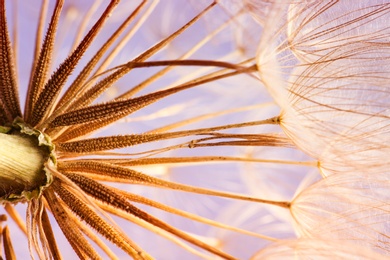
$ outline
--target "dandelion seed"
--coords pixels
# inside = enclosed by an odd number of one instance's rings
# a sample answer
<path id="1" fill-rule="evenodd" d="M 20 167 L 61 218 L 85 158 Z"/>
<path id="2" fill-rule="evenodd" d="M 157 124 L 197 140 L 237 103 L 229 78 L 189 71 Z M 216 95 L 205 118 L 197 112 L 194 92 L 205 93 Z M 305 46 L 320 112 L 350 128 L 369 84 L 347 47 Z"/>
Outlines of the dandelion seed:
<path id="1" fill-rule="evenodd" d="M 17 256 L 45 259 L 80 258 L 186 259 L 247 258 L 266 245 L 297 236 L 289 222 L 292 214 L 300 240 L 285 243 L 299 254 L 314 253 L 300 246 L 305 241 L 322 256 L 327 256 L 323 249 L 335 248 L 340 256 L 350 256 L 353 252 L 341 249 L 337 242 L 369 245 L 374 250 L 388 255 L 387 162 L 388 105 L 387 82 L 387 3 L 376 1 L 357 4 L 346 10 L 342 7 L 351 1 L 183 1 L 117 1 L 87 3 L 45 0 L 39 8 L 27 1 L 17 7 L 34 17 L 11 17 L 4 7 L 15 6 L 0 0 L 0 199 L 6 214 L 0 216 L 3 257 L 13 259 Z M 293 196 L 308 173 L 318 174 L 318 167 L 327 178 Z M 17 234 L 8 231 L 16 226 L 26 235 L 28 246 L 11 246 Z M 18 48 L 18 36 L 27 37 L 28 47 Z M 30 67 L 25 64 L 29 56 L 33 57 Z M 18 213 L 24 207 L 26 215 Z M 309 158 L 295 147 L 314 158 Z"/>
<path id="2" fill-rule="evenodd" d="M 353 5 L 348 9 L 349 1 L 324 1 L 320 2 L 310 1 L 308 3 L 274 4 L 272 11 L 281 18 L 282 23 L 270 27 L 269 32 L 264 31 L 264 39 L 259 47 L 258 64 L 261 77 L 282 109 L 280 123 L 285 132 L 294 142 L 299 147 L 311 156 L 319 160 L 325 176 L 330 172 L 341 172 L 345 170 L 374 171 L 386 165 L 387 144 L 382 141 L 388 138 L 388 119 L 389 115 L 388 98 L 388 80 L 387 73 L 389 54 L 386 44 L 388 27 L 381 21 L 388 20 L 388 4 L 376 1 Z M 274 43 L 267 47 L 267 42 Z"/>
<path id="3" fill-rule="evenodd" d="M 196 2 L 196 9 L 188 5 L 180 11 L 184 14 L 165 35 L 151 44 L 140 44 L 133 37 L 142 30 L 166 20 L 152 20 L 152 12 L 166 5 L 157 1 L 125 2 L 114 0 L 104 4 L 98 3 L 83 17 L 81 29 L 74 33 L 74 43 L 64 39 L 65 48 L 61 48 L 61 31 L 64 21 L 76 22 L 75 9 L 66 1 L 44 2 L 38 18 L 38 27 L 30 77 L 23 114 L 19 101 L 18 81 L 14 55 L 18 50 L 8 34 L 5 1 L 0 1 L 0 35 L 2 43 L 0 47 L 0 181 L 1 185 L 0 202 L 5 205 L 8 216 L 27 234 L 29 255 L 41 259 L 56 259 L 69 258 L 62 245 L 57 244 L 58 237 L 63 235 L 79 259 L 124 258 L 123 254 L 136 259 L 149 259 L 163 255 L 156 255 L 156 246 L 137 232 L 139 227 L 162 237 L 179 246 L 185 256 L 236 258 L 221 249 L 215 239 L 203 234 L 191 234 L 191 230 L 169 223 L 158 216 L 177 215 L 189 223 L 197 222 L 265 240 L 277 240 L 272 237 L 248 231 L 192 213 L 197 202 L 182 202 L 192 209 L 187 211 L 158 201 L 166 189 L 177 191 L 176 197 L 186 197 L 181 192 L 203 195 L 208 200 L 238 200 L 287 208 L 288 202 L 271 198 L 264 199 L 230 189 L 212 178 L 203 178 L 201 184 L 197 185 L 166 179 L 168 174 L 148 174 L 146 165 L 175 168 L 182 163 L 206 165 L 212 161 L 232 165 L 240 163 L 300 164 L 290 160 L 247 157 L 239 154 L 235 147 L 270 147 L 289 150 L 294 147 L 288 138 L 278 132 L 246 130 L 275 124 L 275 115 L 247 120 L 241 120 L 247 109 L 257 111 L 259 100 L 248 91 L 245 96 L 237 95 L 241 90 L 233 89 L 232 99 L 221 99 L 221 93 L 228 91 L 229 84 L 241 84 L 252 79 L 255 71 L 253 46 L 248 39 L 242 46 L 238 40 L 236 46 L 215 47 L 209 42 L 219 38 L 220 33 L 233 31 L 239 34 L 247 33 L 242 21 L 249 21 L 249 16 L 241 6 L 231 9 L 215 1 Z M 128 127 L 133 121 L 126 120 L 127 116 L 138 113 L 142 116 L 157 113 L 161 107 L 171 107 L 174 103 L 172 96 L 186 104 L 182 118 L 148 117 L 154 123 L 147 127 L 138 123 Z M 201 22 L 210 22 L 217 13 L 220 18 L 216 23 L 209 23 L 212 33 L 199 36 L 193 33 Z M 13 259 L 13 250 L 7 226 L 2 234 L 6 259 Z M 118 4 L 127 13 L 118 15 L 117 30 L 105 27 L 115 15 Z M 16 206 L 27 203 L 25 221 L 18 214 Z M 116 87 L 116 97 L 105 98 L 104 93 Z M 146 196 L 151 188 L 158 191 L 153 199 Z M 210 110 L 205 113 L 198 111 L 206 104 Z M 183 42 L 189 42 L 189 49 L 181 50 Z M 178 53 L 173 54 L 168 51 L 175 45 Z M 215 188 L 206 187 L 207 181 L 214 183 Z M 222 116 L 220 124 L 211 119 Z M 204 85 L 208 86 L 201 91 L 193 91 Z M 213 90 L 219 80 L 225 82 Z M 113 123 L 121 120 L 121 127 Z M 165 214 L 154 214 L 161 209 Z M 115 223 L 118 218 L 125 222 Z"/>
<path id="4" fill-rule="evenodd" d="M 291 205 L 291 212 L 295 222 L 298 233 L 304 238 L 322 239 L 336 241 L 347 241 L 362 246 L 368 247 L 383 254 L 389 255 L 389 234 L 390 230 L 389 223 L 389 191 L 389 177 L 387 172 L 375 173 L 365 173 L 352 171 L 339 174 L 334 174 L 303 190 L 293 201 Z"/>
<path id="5" fill-rule="evenodd" d="M 358 247 L 352 244 L 348 243 L 335 242 L 330 240 L 306 239 L 298 239 L 296 240 L 288 240 L 272 244 L 259 252 L 251 259 L 287 259 L 296 258 L 304 260 L 305 259 L 370 259 L 385 259 L 385 257 L 361 246 Z"/>

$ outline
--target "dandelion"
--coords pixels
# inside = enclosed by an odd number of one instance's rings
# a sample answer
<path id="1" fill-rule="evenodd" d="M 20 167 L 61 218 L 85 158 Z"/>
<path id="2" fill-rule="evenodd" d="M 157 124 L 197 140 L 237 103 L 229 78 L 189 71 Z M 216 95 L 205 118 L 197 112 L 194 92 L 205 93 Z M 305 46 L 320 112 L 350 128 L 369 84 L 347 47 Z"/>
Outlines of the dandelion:
<path id="1" fill-rule="evenodd" d="M 341 174 L 334 174 L 305 189 L 299 194 L 296 197 L 291 204 L 291 213 L 296 224 L 296 228 L 301 237 L 308 238 L 330 240 L 334 242 L 338 241 L 342 242 L 345 241 L 353 243 L 361 247 L 368 247 L 383 254 L 389 255 L 389 234 L 390 230 L 389 223 L 389 205 L 388 201 L 389 189 L 389 177 L 387 172 L 375 173 L 363 173 L 362 172 L 344 172 Z"/>
<path id="2" fill-rule="evenodd" d="M 387 179 L 386 161 L 388 124 L 387 83 L 387 4 L 379 1 L 355 5 L 347 11 L 342 6 L 350 1 L 183 1 L 94 1 L 90 3 L 43 0 L 39 7 L 27 1 L 22 5 L 0 1 L 0 179 L 1 186 L 0 199 L 5 212 L 0 214 L 1 240 L 6 260 L 19 256 L 46 259 L 81 258 L 186 259 L 246 259 L 265 246 L 278 247 L 283 243 L 296 250 L 305 241 L 325 257 L 324 249 L 335 248 L 341 256 L 351 256 L 353 252 L 341 249 L 337 242 L 365 245 L 384 254 L 388 254 Z M 28 245 L 15 247 L 15 224 L 25 234 Z M 308 188 L 304 181 L 320 178 L 319 169 L 326 178 Z M 370 249 L 362 249 L 362 255 L 367 255 Z M 298 187 L 305 188 L 295 197 Z"/>
<path id="3" fill-rule="evenodd" d="M 330 240 L 306 239 L 298 239 L 294 240 L 289 240 L 272 244 L 272 245 L 265 248 L 257 253 L 252 259 L 290 259 L 294 258 L 303 259 L 375 259 L 386 259 L 381 255 L 368 249 L 356 246 L 352 244 L 348 243 L 335 242 Z"/>
<path id="4" fill-rule="evenodd" d="M 119 1 L 111 1 L 104 5 L 96 2 L 83 17 L 82 24 L 74 36 L 74 44 L 69 44 L 68 39 L 63 39 L 65 47 L 60 49 L 63 21 L 74 23 L 76 10 L 61 0 L 49 4 L 44 0 L 39 17 L 30 79 L 27 84 L 25 106 L 20 106 L 18 89 L 21 73 L 17 73 L 17 62 L 20 58 L 17 46 L 16 29 L 10 36 L 4 0 L 0 2 L 1 74 L 0 83 L 0 182 L 2 186 L 1 201 L 9 217 L 27 234 L 30 256 L 36 255 L 41 259 L 61 259 L 64 251 L 56 242 L 61 232 L 78 257 L 98 259 L 104 255 L 114 259 L 118 258 L 112 244 L 134 259 L 150 259 L 153 255 L 138 244 L 136 225 L 165 238 L 192 254 L 204 258 L 216 256 L 231 260 L 235 257 L 220 249 L 218 241 L 177 228 L 149 212 L 157 209 L 201 223 L 270 241 L 278 239 L 246 230 L 188 212 L 146 196 L 146 190 L 151 187 L 271 205 L 285 208 L 290 204 L 283 200 L 261 198 L 233 191 L 224 191 L 219 188 L 207 188 L 203 179 L 200 186 L 179 183 L 166 178 L 167 172 L 181 164 L 204 164 L 212 162 L 225 162 L 229 164 L 250 162 L 313 165 L 305 162 L 295 162 L 238 155 L 236 147 L 272 147 L 284 150 L 294 148 L 288 138 L 278 132 L 240 132 L 241 129 L 275 125 L 277 119 L 273 116 L 242 121 L 244 111 L 258 110 L 259 97 L 238 99 L 236 94 L 230 103 L 225 99 L 219 103 L 220 93 L 226 91 L 230 81 L 243 82 L 242 78 L 249 80 L 256 69 L 253 57 L 246 57 L 251 50 L 243 44 L 239 52 L 233 53 L 228 45 L 224 53 L 220 46 L 208 49 L 204 46 L 223 31 L 236 26 L 244 31 L 240 19 L 248 21 L 249 17 L 240 6 L 231 9 L 214 1 L 199 3 L 177 19 L 174 30 L 160 31 L 162 38 L 142 50 L 136 42 L 128 43 L 150 19 L 153 11 L 164 6 L 156 1 L 142 1 L 138 3 L 121 3 L 125 14 L 114 15 Z M 7 225 L 1 233 L 6 259 L 15 258 Z M 200 37 L 185 35 L 202 22 L 215 26 L 208 33 Z M 114 17 L 122 18 L 114 31 L 105 29 L 105 25 Z M 149 129 L 137 134 L 137 122 L 151 120 Z M 24 222 L 15 207 L 26 203 L 26 217 Z M 119 218 L 125 220 L 126 225 L 135 224 L 129 232 L 114 220 Z M 203 85 L 210 86 L 199 94 L 184 94 Z M 214 12 L 225 15 L 217 24 L 211 23 Z M 206 120 L 221 116 L 225 123 L 218 125 Z M 187 37 L 191 38 L 190 50 L 182 45 Z M 198 108 L 205 105 L 212 110 L 199 114 Z M 175 117 L 183 110 L 189 114 L 179 120 Z M 208 51 L 214 55 L 217 49 L 216 59 L 206 59 Z M 46 15 L 47 9 L 49 20 L 44 38 Z M 243 106 L 244 101 L 256 102 L 250 106 Z M 171 96 L 183 101 L 176 105 Z M 203 151 L 199 153 L 181 152 L 182 150 Z M 172 47 L 185 50 L 172 53 Z M 219 89 L 216 82 L 225 79 Z M 148 248 L 156 247 L 150 242 Z M 154 106 L 158 102 L 163 105 Z"/>
<path id="5" fill-rule="evenodd" d="M 386 164 L 387 144 L 382 141 L 387 139 L 389 130 L 388 119 L 389 115 L 388 98 L 388 79 L 387 72 L 389 56 L 388 46 L 388 26 L 383 21 L 389 18 L 389 4 L 382 1 L 372 1 L 358 4 L 350 1 L 307 1 L 287 4 L 285 2 L 273 5 L 273 12 L 283 22 L 270 27 L 269 31 L 264 31 L 262 42 L 259 47 L 258 66 L 262 79 L 282 109 L 280 123 L 285 132 L 298 147 L 321 162 L 323 173 L 348 171 L 352 169 L 359 170 L 374 171 Z M 274 43 L 268 46 L 268 42 Z"/>
<path id="6" fill-rule="evenodd" d="M 320 254 L 316 255 L 311 252 L 312 247 L 302 248 L 299 241 L 292 242 L 290 246 L 294 251 L 287 251 L 290 255 L 308 257 L 312 255 L 320 258 L 322 249 L 327 247 L 326 241 L 349 242 L 356 244 L 360 247 L 366 246 L 383 254 L 388 254 L 388 190 L 388 145 L 385 140 L 389 138 L 388 74 L 388 23 L 382 22 L 389 19 L 388 11 L 389 4 L 385 1 L 356 2 L 346 1 L 272 1 L 269 13 L 273 20 L 269 19 L 265 24 L 258 52 L 257 63 L 261 79 L 282 110 L 279 118 L 282 129 L 300 149 L 319 161 L 319 168 L 324 179 L 313 185 L 305 188 L 292 200 L 290 208 L 299 236 L 308 241 L 323 240 L 316 248 Z M 276 245 L 274 250 L 285 250 Z"/>

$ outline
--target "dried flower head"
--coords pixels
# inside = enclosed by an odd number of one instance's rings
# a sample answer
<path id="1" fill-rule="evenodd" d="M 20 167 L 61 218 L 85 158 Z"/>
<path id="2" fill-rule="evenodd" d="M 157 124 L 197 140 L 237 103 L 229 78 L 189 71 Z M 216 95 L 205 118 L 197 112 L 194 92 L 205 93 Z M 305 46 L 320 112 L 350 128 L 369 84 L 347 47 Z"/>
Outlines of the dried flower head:
<path id="1" fill-rule="evenodd" d="M 47 259 L 100 259 L 104 258 L 163 259 L 247 259 L 260 249 L 274 242 L 267 250 L 292 256 L 329 258 L 329 250 L 336 250 L 335 257 L 351 258 L 356 252 L 339 248 L 341 244 L 352 242 L 364 256 L 372 249 L 388 255 L 388 168 L 389 138 L 388 71 L 388 2 L 381 0 L 359 2 L 346 0 L 331 1 L 269 0 L 108 1 L 42 0 L 41 4 L 0 0 L 0 201 L 6 212 L 0 214 L 0 241 L 4 249 L 0 258 L 13 259 L 17 257 Z M 26 236 L 26 246 L 13 247 L 15 223 Z"/>
<path id="2" fill-rule="evenodd" d="M 59 228 L 80 259 L 100 259 L 102 253 L 113 259 L 118 258 L 106 239 L 134 259 L 151 259 L 151 254 L 139 246 L 135 235 L 125 231 L 112 219 L 118 217 L 168 239 L 193 254 L 206 259 L 214 255 L 227 259 L 235 259 L 208 238 L 190 234 L 149 213 L 157 209 L 208 225 L 268 240 L 276 240 L 271 237 L 244 230 L 203 217 L 160 202 L 155 198 L 149 198 L 141 187 L 152 187 L 287 207 L 289 202 L 262 199 L 238 193 L 219 190 L 180 183 L 145 172 L 151 165 L 164 171 L 179 164 L 204 164 L 212 162 L 253 162 L 290 163 L 239 155 L 234 147 L 263 146 L 288 148 L 293 146 L 286 137 L 278 133 L 239 132 L 244 128 L 276 124 L 274 116 L 257 120 L 239 120 L 245 111 L 253 111 L 264 105 L 258 105 L 258 98 L 251 97 L 252 105 L 244 107 L 242 103 L 248 104 L 248 96 L 220 101 L 221 92 L 226 90 L 230 82 L 239 82 L 243 78 L 251 79 L 251 73 L 257 72 L 249 39 L 241 47 L 205 44 L 216 40 L 221 32 L 229 32 L 235 26 L 235 33 L 246 33 L 242 22 L 251 19 L 241 7 L 231 8 L 215 1 L 195 3 L 183 7 L 184 17 L 178 17 L 175 24 L 160 32 L 160 39 L 149 44 L 128 43 L 145 23 L 166 22 L 150 15 L 157 9 L 165 6 L 155 1 L 142 1 L 138 3 L 121 3 L 125 14 L 112 15 L 120 1 L 113 0 L 106 4 L 94 3 L 83 17 L 69 54 L 57 50 L 61 44 L 61 30 L 74 19 L 77 9 L 61 0 L 54 2 L 43 1 L 38 20 L 34 57 L 23 111 L 19 101 L 19 80 L 17 70 L 17 30 L 13 30 L 12 41 L 8 28 L 5 1 L 0 1 L 0 71 L 0 181 L 2 188 L 0 199 L 8 214 L 27 235 L 30 253 L 33 258 L 36 253 L 40 259 L 61 259 L 63 252 L 56 242 Z M 147 130 L 137 134 L 137 120 L 127 116 L 146 110 L 138 117 L 157 118 Z M 6 259 L 12 259 L 14 255 L 7 226 L 2 234 Z M 190 35 L 201 22 L 211 27 L 202 36 Z M 27 203 L 26 222 L 22 220 L 14 206 Z M 110 16 L 121 20 L 114 30 L 104 28 Z M 216 124 L 206 119 L 222 116 L 224 124 Z M 187 90 L 198 88 L 203 85 L 208 86 L 201 91 L 185 94 Z M 197 148 L 203 152 L 174 153 L 179 150 L 198 150 L 193 148 Z M 213 53 L 215 59 L 207 59 L 207 52 Z M 209 111 L 199 110 L 206 103 Z M 174 115 L 184 113 L 178 121 Z M 214 14 L 218 14 L 218 21 L 213 21 Z M 153 106 L 157 102 L 163 103 L 160 107 Z M 69 46 L 68 39 L 64 39 L 64 45 Z M 46 27 L 46 14 L 49 21 Z M 223 84 L 215 83 L 225 80 Z"/>

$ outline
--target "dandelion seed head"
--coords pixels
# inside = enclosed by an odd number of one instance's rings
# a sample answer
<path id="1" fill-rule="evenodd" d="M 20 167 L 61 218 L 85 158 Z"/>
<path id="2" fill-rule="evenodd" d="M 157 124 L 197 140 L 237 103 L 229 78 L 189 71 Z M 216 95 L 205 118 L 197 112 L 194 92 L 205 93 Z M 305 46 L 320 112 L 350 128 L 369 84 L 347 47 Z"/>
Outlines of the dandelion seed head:
<path id="1" fill-rule="evenodd" d="M 387 145 L 381 141 L 388 134 L 388 106 L 386 101 L 388 94 L 387 86 L 388 48 L 381 44 L 385 41 L 386 29 L 382 27 L 381 19 L 386 19 L 387 4 L 382 2 L 357 5 L 345 12 L 348 0 L 335 3 L 326 1 L 321 3 L 313 2 L 306 3 L 295 3 L 288 6 L 275 4 L 274 11 L 282 17 L 282 23 L 271 28 L 263 33 L 271 38 L 264 41 L 264 45 L 269 41 L 276 43 L 267 47 L 259 44 L 258 67 L 262 78 L 271 94 L 282 109 L 280 119 L 282 128 L 295 144 L 311 156 L 319 160 L 326 176 L 330 172 L 342 172 L 350 169 L 374 171 L 386 164 L 385 155 L 388 149 Z M 306 11 L 311 14 L 310 18 L 303 15 Z M 329 44 L 326 39 L 333 40 Z M 309 34 L 313 30 L 313 35 Z"/>
<path id="2" fill-rule="evenodd" d="M 345 6 L 349 1 L 215 1 L 76 1 L 66 0 L 46 1 L 40 3 L 0 1 L 0 143 L 9 139 L 20 155 L 10 165 L 15 171 L 7 181 L 13 182 L 26 174 L 31 177 L 27 182 L 40 182 L 32 190 L 21 187 L 17 201 L 3 197 L 5 219 L 0 212 L 0 238 L 4 251 L 0 258 L 14 259 L 13 253 L 22 258 L 57 259 L 127 259 L 247 259 L 260 249 L 287 239 L 312 239 L 311 248 L 298 248 L 311 254 L 336 246 L 328 241 L 348 241 L 387 254 L 388 220 L 386 214 L 386 180 L 376 174 L 386 172 L 387 108 L 387 3 L 378 1 Z M 4 168 L 4 158 L 12 158 L 10 146 L 0 145 L 0 169 Z M 302 240 L 293 240 L 288 245 L 296 251 Z M 338 255 L 348 257 L 353 252 L 340 249 Z M 27 242 L 13 249 L 12 241 Z M 22 132 L 32 132 L 33 141 Z M 21 118 L 18 126 L 13 123 L 15 118 Z M 330 179 L 339 175 L 348 179 Z M 7 175 L 0 171 L 0 179 Z M 324 178 L 316 184 L 311 182 Z"/>
<path id="3" fill-rule="evenodd" d="M 389 250 L 388 245 L 389 243 L 387 234 L 389 229 L 389 216 L 387 213 L 389 209 L 388 200 L 389 177 L 387 172 L 375 173 L 363 173 L 354 171 L 341 174 L 333 174 L 302 191 L 294 200 L 291 207 L 291 211 L 295 221 L 297 230 L 300 236 L 307 238 L 321 239 L 337 241 L 348 241 L 360 245 L 364 245 L 384 254 L 388 254 Z M 326 200 L 322 199 L 326 196 Z"/>

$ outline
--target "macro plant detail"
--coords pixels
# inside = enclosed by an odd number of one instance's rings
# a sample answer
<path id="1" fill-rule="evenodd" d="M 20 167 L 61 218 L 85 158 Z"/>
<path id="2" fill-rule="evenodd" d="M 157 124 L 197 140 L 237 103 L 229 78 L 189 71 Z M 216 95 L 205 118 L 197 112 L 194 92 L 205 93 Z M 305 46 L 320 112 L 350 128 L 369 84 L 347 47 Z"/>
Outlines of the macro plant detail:
<path id="1" fill-rule="evenodd" d="M 276 100 L 283 109 L 281 116 L 281 125 L 285 131 L 297 145 L 322 163 L 323 174 L 328 175 L 327 171 L 361 170 L 370 171 L 384 166 L 388 147 L 382 142 L 387 138 L 389 110 L 387 103 L 388 95 L 387 85 L 388 81 L 387 70 L 389 58 L 388 46 L 388 37 L 389 29 L 382 21 L 388 17 L 389 5 L 386 1 L 359 2 L 353 9 L 346 11 L 344 7 L 349 1 L 309 1 L 305 4 L 298 3 L 274 8 L 275 16 L 286 22 L 275 26 L 263 34 L 265 40 L 260 45 L 258 63 L 263 80 L 271 89 Z M 274 88 L 274 80 L 277 76 L 278 84 Z M 267 43 L 274 42 L 273 46 Z"/>
<path id="2" fill-rule="evenodd" d="M 319 259 L 330 259 L 334 258 L 341 259 L 346 259 L 350 258 L 357 259 L 387 259 L 382 255 L 370 250 L 361 249 L 358 256 L 356 253 L 354 245 L 349 243 L 343 243 L 326 240 L 314 239 L 299 239 L 295 240 L 287 240 L 276 243 L 258 252 L 252 259 L 275 259 L 276 256 L 279 259 L 291 259 L 292 256 L 299 256 L 300 259 L 308 259 L 312 258 Z"/>
<path id="3" fill-rule="evenodd" d="M 354 2 L 346 0 L 334 1 L 236 0 L 218 1 L 90 1 L 42 0 L 39 5 L 26 1 L 4 1 L 0 2 L 0 200 L 5 212 L 0 215 L 2 258 L 79 259 L 216 259 L 256 259 L 277 258 L 322 259 L 361 257 L 365 259 L 383 259 L 389 254 L 388 173 L 388 75 L 388 2 L 383 0 Z M 15 246 L 16 229 L 26 240 L 26 246 Z"/>

